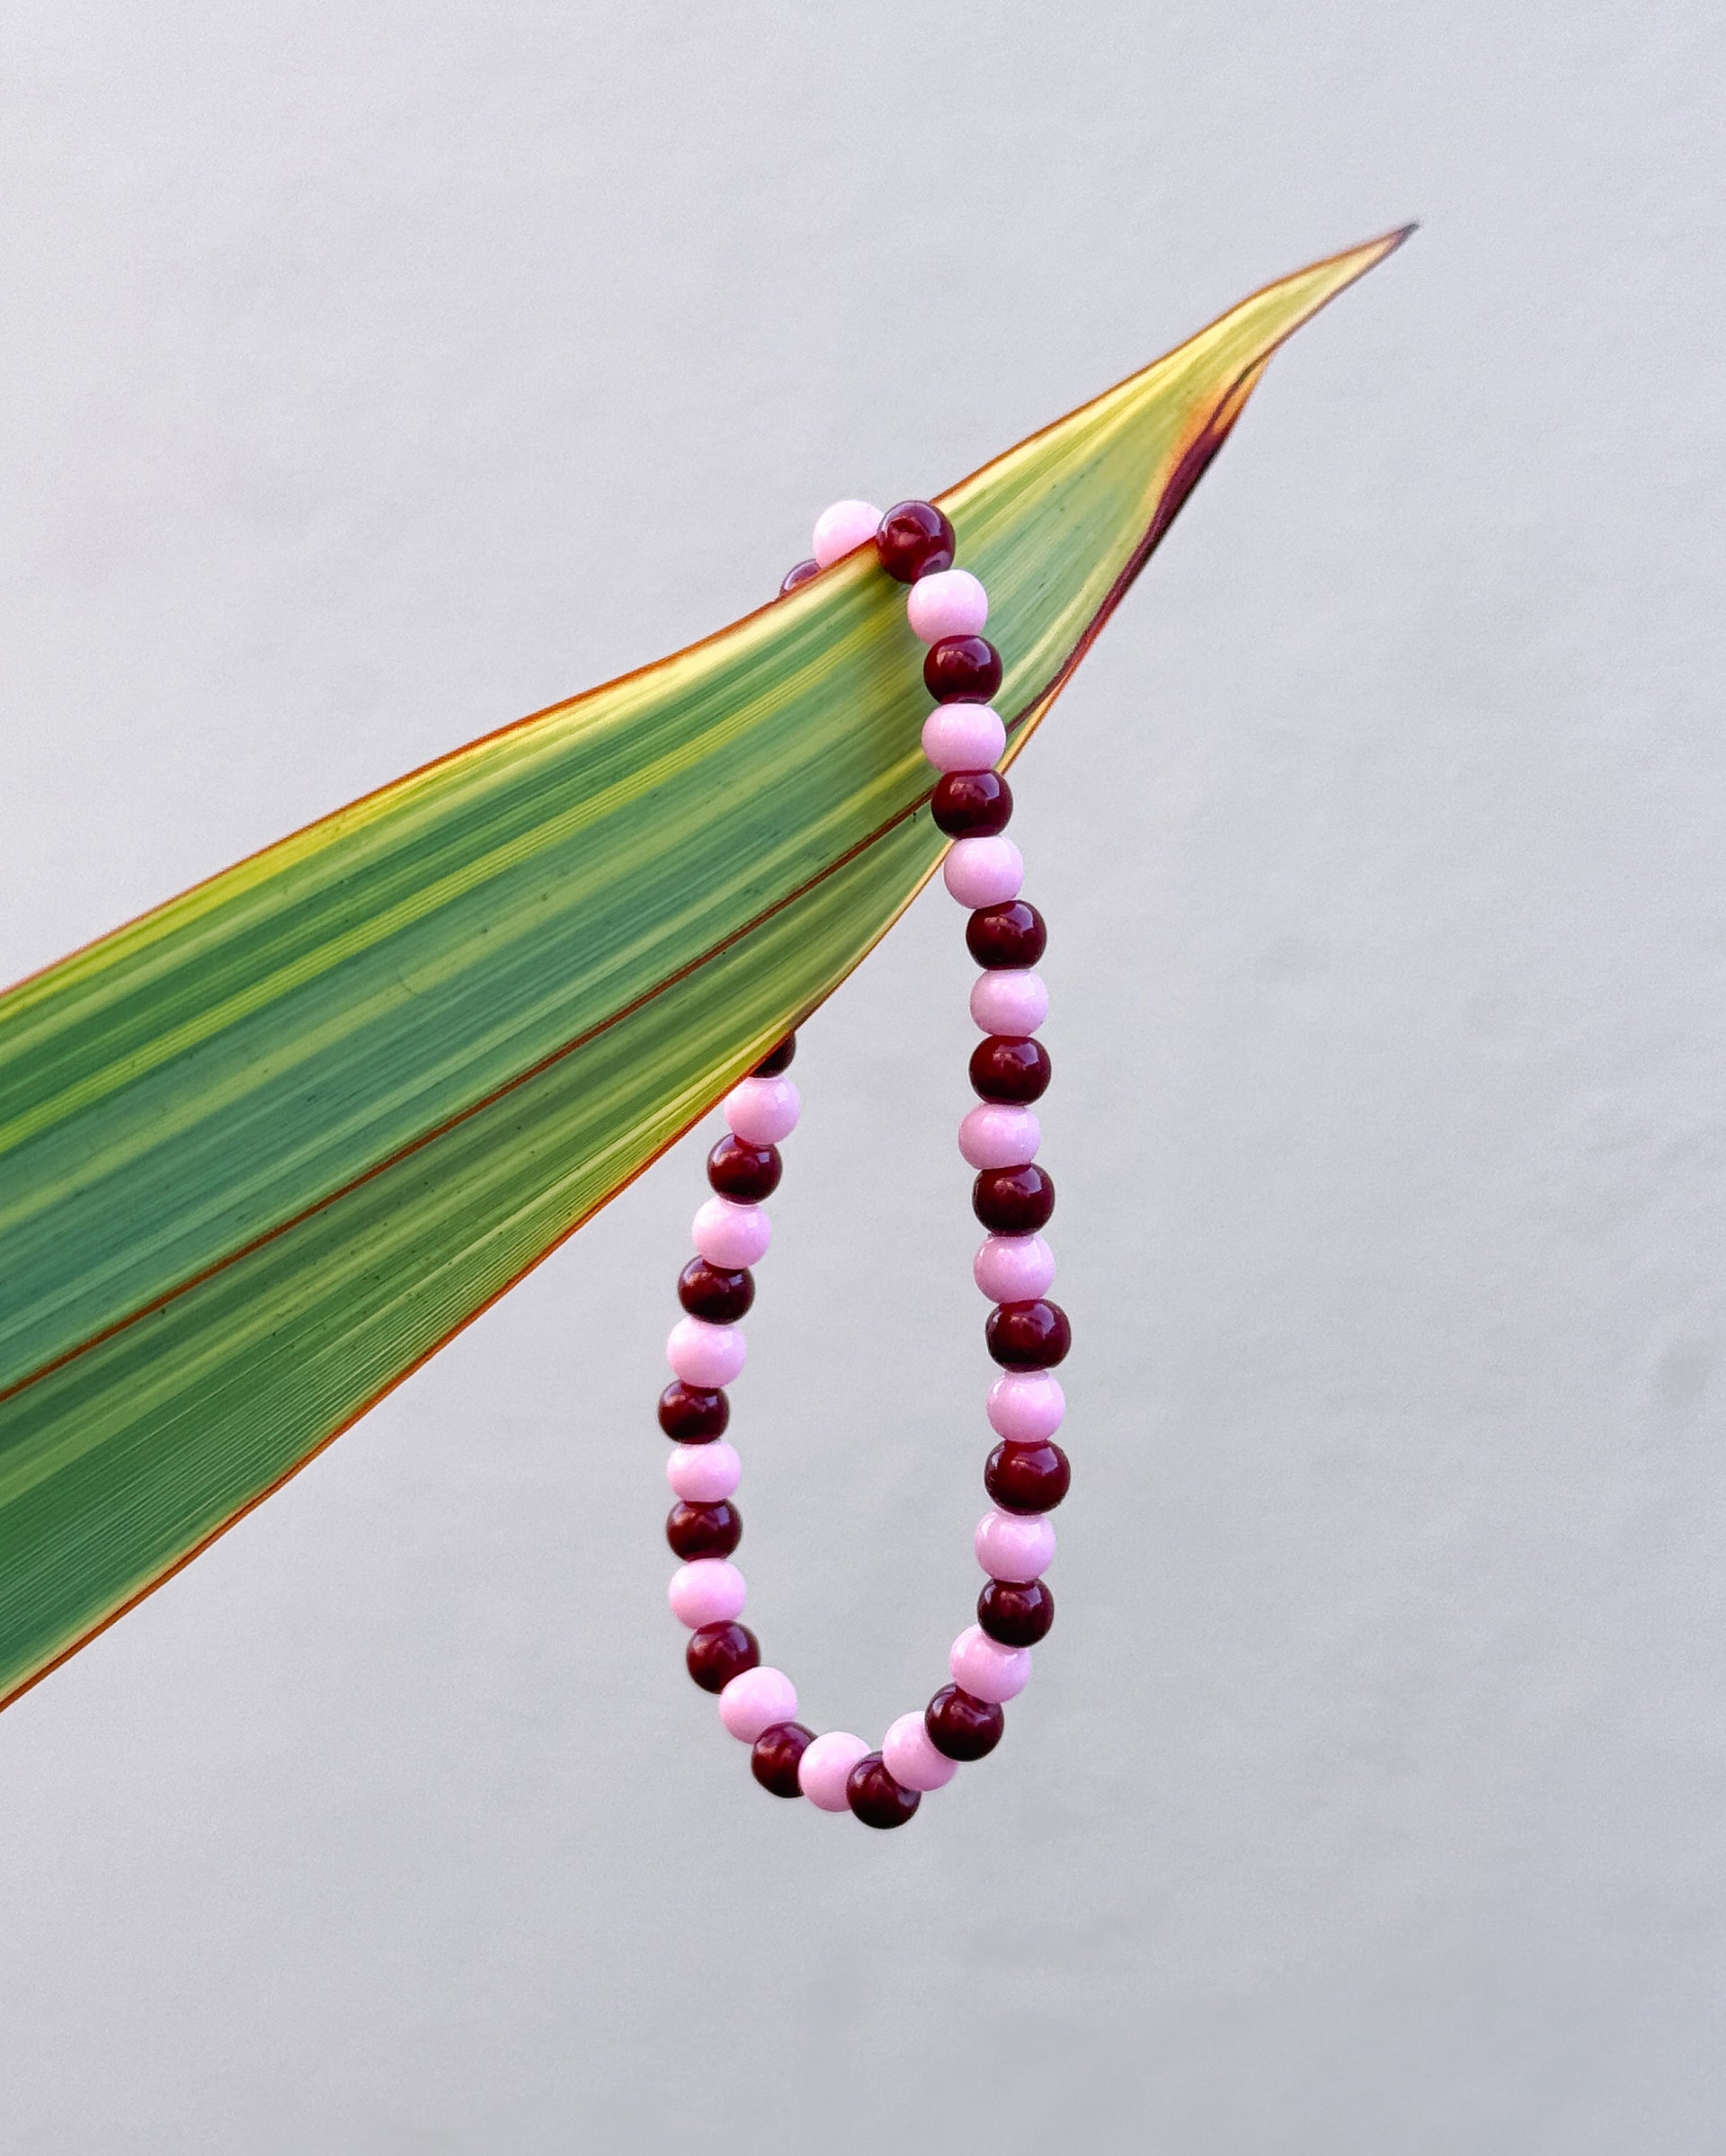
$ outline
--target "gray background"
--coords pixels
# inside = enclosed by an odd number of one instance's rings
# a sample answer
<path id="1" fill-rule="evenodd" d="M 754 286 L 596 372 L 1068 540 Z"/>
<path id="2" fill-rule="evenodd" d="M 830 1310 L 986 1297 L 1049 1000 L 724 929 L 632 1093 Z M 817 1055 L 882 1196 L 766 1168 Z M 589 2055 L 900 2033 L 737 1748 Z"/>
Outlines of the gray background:
<path id="1" fill-rule="evenodd" d="M 1722 1039 L 1720 20 L 1697 4 L 647 5 L 11 5 L 0 52 L 4 568 L 0 959 L 13 976 L 469 735 L 673 647 L 760 601 L 835 494 L 930 492 L 1175 342 L 1259 282 L 1413 215 L 1424 232 L 1279 357 L 1230 448 L 1017 773 L 1035 893 L 1051 915 L 1061 1294 L 1077 1320 L 1058 1626 L 1002 1749 L 891 1837 L 763 1798 L 678 1663 L 652 1402 L 701 1154 L 688 1144 L 286 1492 L 0 1722 L 0 2141 L 27 2152 L 757 2151 L 1689 2152 L 1720 2146 L 1726 1889 Z M 983 1362 L 957 1158 L 967 966 L 936 893 L 805 1033 L 800 1131 L 741 1399 L 752 1608 L 815 1720 L 871 1733 L 928 1693 L 972 1594 Z"/>

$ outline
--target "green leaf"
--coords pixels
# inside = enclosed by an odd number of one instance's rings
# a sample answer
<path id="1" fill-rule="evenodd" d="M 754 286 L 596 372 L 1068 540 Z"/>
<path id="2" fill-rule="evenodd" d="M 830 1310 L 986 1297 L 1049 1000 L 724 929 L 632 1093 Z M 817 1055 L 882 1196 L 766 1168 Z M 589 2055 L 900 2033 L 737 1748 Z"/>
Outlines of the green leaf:
<path id="1" fill-rule="evenodd" d="M 681 1135 L 770 1044 L 828 995 L 894 922 L 939 860 L 918 732 L 928 706 L 903 597 L 865 551 L 691 649 L 478 741 L 255 856 L 0 996 L 0 1700 L 15 1696 L 269 1492 L 511 1285 Z M 1270 286 L 1167 358 L 1016 448 L 944 495 L 964 561 L 985 581 L 1007 673 L 999 699 L 1016 754 L 1226 436 L 1275 346 L 1400 242 L 1397 233 Z"/>

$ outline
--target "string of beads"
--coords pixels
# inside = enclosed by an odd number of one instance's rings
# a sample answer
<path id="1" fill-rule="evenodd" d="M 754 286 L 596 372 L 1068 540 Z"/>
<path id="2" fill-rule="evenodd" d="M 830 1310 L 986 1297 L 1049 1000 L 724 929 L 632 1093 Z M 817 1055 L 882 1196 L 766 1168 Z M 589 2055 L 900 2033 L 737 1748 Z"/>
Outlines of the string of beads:
<path id="1" fill-rule="evenodd" d="M 743 1622 L 745 1579 L 731 1560 L 741 1538 L 739 1455 L 725 1439 L 730 1411 L 726 1390 L 745 1365 L 743 1320 L 754 1300 L 753 1271 L 771 1239 L 765 1205 L 782 1178 L 781 1144 L 799 1120 L 791 1034 L 725 1098 L 727 1133 L 707 1155 L 710 1196 L 693 1220 L 695 1255 L 678 1278 L 682 1312 L 666 1347 L 674 1378 L 659 1399 L 660 1426 L 673 1441 L 667 1540 L 681 1564 L 668 1590 L 672 1611 L 690 1631 L 686 1663 L 696 1684 L 716 1695 L 725 1728 L 751 1747 L 752 1772 L 764 1789 L 885 1829 L 901 1825 L 965 1763 L 988 1755 L 1003 1735 L 1005 1706 L 1028 1682 L 1032 1648 L 1052 1626 L 1054 1599 L 1042 1576 L 1055 1550 L 1051 1511 L 1068 1492 L 1069 1463 L 1054 1439 L 1065 1406 L 1054 1370 L 1069 1351 L 1069 1320 L 1047 1296 L 1055 1264 L 1042 1232 L 1054 1207 L 1054 1184 L 1036 1161 L 1042 1136 L 1034 1107 L 1050 1082 L 1050 1057 L 1035 1036 L 1047 1011 L 1047 991 L 1035 970 L 1047 940 L 1042 915 L 1019 896 L 1024 864 L 1006 832 L 1012 792 L 996 766 L 1005 749 L 1004 724 L 989 702 L 1002 679 L 1000 654 L 983 636 L 989 603 L 980 581 L 954 566 L 955 533 L 947 515 L 928 502 L 905 502 L 886 512 L 850 499 L 828 509 L 814 526 L 814 555 L 787 575 L 783 593 L 870 542 L 885 573 L 909 586 L 907 619 L 927 648 L 922 677 L 936 703 L 922 728 L 922 751 L 938 773 L 930 813 L 952 842 L 942 869 L 947 890 L 968 911 L 966 946 L 982 971 L 970 994 L 970 1014 L 983 1034 L 968 1067 L 980 1104 L 961 1120 L 958 1148 L 974 1172 L 973 1209 L 988 1234 L 973 1263 L 976 1285 L 992 1304 L 984 1338 L 1001 1373 L 988 1394 L 987 1417 L 998 1439 L 983 1478 L 993 1507 L 975 1528 L 974 1551 L 986 1576 L 974 1622 L 952 1644 L 948 1681 L 922 1709 L 895 1720 L 876 1751 L 848 1731 L 814 1732 L 796 1719 L 798 1696 L 787 1675 L 762 1664 L 757 1637 Z"/>

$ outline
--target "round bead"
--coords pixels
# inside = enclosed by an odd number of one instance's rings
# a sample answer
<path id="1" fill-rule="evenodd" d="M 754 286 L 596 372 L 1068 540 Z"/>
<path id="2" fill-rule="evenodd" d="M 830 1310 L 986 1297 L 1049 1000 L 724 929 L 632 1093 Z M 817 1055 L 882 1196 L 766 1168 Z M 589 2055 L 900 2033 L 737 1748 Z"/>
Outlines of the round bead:
<path id="1" fill-rule="evenodd" d="M 934 1749 L 945 1757 L 957 1762 L 972 1761 L 986 1756 L 999 1743 L 1004 1728 L 1004 1716 L 1000 1704 L 986 1702 L 969 1694 L 956 1683 L 944 1687 L 932 1697 L 925 1712 L 925 1728 Z"/>
<path id="2" fill-rule="evenodd" d="M 744 1335 L 736 1327 L 713 1324 L 700 1319 L 686 1316 L 674 1324 L 667 1340 L 666 1357 L 676 1376 L 690 1385 L 716 1388 L 733 1382 L 742 1371 L 747 1356 Z"/>
<path id="3" fill-rule="evenodd" d="M 979 1522 L 973 1544 L 981 1568 L 998 1582 L 1024 1583 L 1036 1580 L 1054 1557 L 1056 1539 L 1053 1522 L 1040 1515 L 1021 1516 L 993 1510 Z"/>
<path id="4" fill-rule="evenodd" d="M 798 562 L 786 575 L 779 588 L 779 595 L 786 595 L 818 574 L 821 566 L 814 558 L 811 557 Z"/>
<path id="5" fill-rule="evenodd" d="M 984 1482 L 986 1492 L 996 1505 L 1007 1511 L 1028 1514 L 1049 1512 L 1062 1501 L 1070 1487 L 1070 1465 L 1062 1448 L 1047 1441 L 1038 1444 L 1023 1445 L 1003 1442 L 990 1454 L 985 1468 Z"/>
<path id="6" fill-rule="evenodd" d="M 991 1639 L 978 1626 L 971 1626 L 956 1639 L 948 1660 L 955 1683 L 973 1697 L 999 1706 L 1021 1692 L 1030 1676 L 1031 1657 L 1027 1650 L 1008 1648 Z"/>
<path id="7" fill-rule="evenodd" d="M 1052 1437 L 1063 1420 L 1065 1405 L 1062 1385 L 1046 1370 L 1006 1373 L 992 1384 L 986 1404 L 987 1418 L 998 1435 L 1012 1443 L 1040 1443 Z"/>
<path id="8" fill-rule="evenodd" d="M 945 1786 L 957 1772 L 956 1763 L 936 1751 L 929 1737 L 922 1713 L 912 1712 L 899 1717 L 889 1728 L 883 1742 L 881 1756 L 890 1774 L 906 1788 L 926 1793 Z"/>
<path id="9" fill-rule="evenodd" d="M 795 1059 L 797 1045 L 796 1033 L 789 1032 L 753 1067 L 752 1075 L 760 1077 L 778 1076 L 783 1074 Z"/>
<path id="10" fill-rule="evenodd" d="M 729 1557 L 740 1543 L 743 1526 L 739 1512 L 728 1501 L 681 1501 L 672 1507 L 666 1520 L 666 1539 L 674 1555 L 687 1561 Z"/>
<path id="11" fill-rule="evenodd" d="M 672 1614 L 690 1630 L 730 1621 L 739 1616 L 746 1601 L 746 1586 L 742 1572 L 724 1559 L 707 1558 L 687 1564 L 672 1575 L 667 1596 Z"/>
<path id="12" fill-rule="evenodd" d="M 747 1269 L 728 1270 L 716 1267 L 699 1255 L 684 1266 L 678 1280 L 678 1298 L 687 1314 L 716 1323 L 731 1323 L 742 1318 L 749 1311 L 754 1297 L 754 1282 Z"/>
<path id="13" fill-rule="evenodd" d="M 906 501 L 888 510 L 880 521 L 875 538 L 881 566 L 897 581 L 911 585 L 924 576 L 950 569 L 955 557 L 956 543 L 953 525 L 939 507 L 924 501 Z"/>
<path id="14" fill-rule="evenodd" d="M 973 1021 L 985 1033 L 1020 1037 L 1033 1035 L 1046 1019 L 1049 1001 L 1047 989 L 1038 974 L 1026 969 L 996 969 L 981 974 L 972 988 L 969 1003 Z"/>
<path id="15" fill-rule="evenodd" d="M 943 865 L 943 879 L 951 897 L 968 908 L 983 908 L 1014 899 L 1024 880 L 1024 863 L 1019 848 L 1010 838 L 995 835 L 961 838 L 952 846 Z"/>
<path id="16" fill-rule="evenodd" d="M 796 1714 L 798 1700 L 795 1687 L 785 1672 L 761 1664 L 740 1672 L 726 1684 L 719 1697 L 719 1714 L 725 1727 L 734 1737 L 752 1745 L 772 1725 L 790 1722 Z"/>
<path id="17" fill-rule="evenodd" d="M 1007 780 L 996 771 L 947 771 L 934 788 L 930 806 L 931 816 L 939 831 L 958 839 L 994 837 L 1004 830 L 1012 814 L 1013 799 Z M 1017 886 L 1006 896 L 1017 895 Z"/>
<path id="18" fill-rule="evenodd" d="M 861 1738 L 845 1732 L 826 1732 L 814 1739 L 803 1753 L 799 1767 L 799 1781 L 804 1795 L 821 1810 L 841 1813 L 849 1808 L 847 1784 L 852 1768 L 868 1753 L 869 1748 Z"/>
<path id="19" fill-rule="evenodd" d="M 998 1305 L 985 1322 L 986 1344 L 992 1359 L 1005 1368 L 1019 1370 L 1049 1368 L 1063 1361 L 1071 1349 L 1071 1325 L 1061 1306 L 1040 1297 Z"/>
<path id="20" fill-rule="evenodd" d="M 874 504 L 850 497 L 832 504 L 817 520 L 813 533 L 813 555 L 818 565 L 823 568 L 874 539 L 882 514 Z"/>
<path id="21" fill-rule="evenodd" d="M 743 1079 L 727 1094 L 722 1105 L 726 1122 L 734 1135 L 752 1145 L 776 1144 L 795 1130 L 801 1111 L 797 1088 L 787 1077 L 751 1077 Z"/>
<path id="22" fill-rule="evenodd" d="M 799 1762 L 814 1734 L 805 1725 L 786 1721 L 763 1730 L 753 1742 L 750 1768 L 756 1781 L 770 1793 L 782 1798 L 796 1798 L 802 1795 L 798 1775 Z"/>
<path id="23" fill-rule="evenodd" d="M 992 1579 L 986 1582 L 978 1598 L 977 1611 L 979 1627 L 992 1640 L 1010 1648 L 1028 1649 L 1045 1637 L 1054 1620 L 1054 1601 L 1051 1590 L 1040 1578 L 1021 1583 Z"/>
<path id="24" fill-rule="evenodd" d="M 667 1459 L 667 1479 L 676 1496 L 692 1503 L 710 1503 L 732 1495 L 741 1480 L 741 1461 L 734 1448 L 723 1440 L 708 1443 L 679 1445 Z"/>
<path id="25" fill-rule="evenodd" d="M 936 706 L 923 723 L 921 737 L 922 753 L 933 767 L 945 773 L 981 771 L 994 764 L 1003 753 L 1006 746 L 1005 727 L 998 714 L 987 704 L 953 703 Z"/>
<path id="26" fill-rule="evenodd" d="M 921 1793 L 901 1784 L 885 1766 L 881 1753 L 870 1752 L 853 1768 L 847 1780 L 847 1798 L 851 1813 L 863 1823 L 876 1829 L 890 1829 L 905 1824 L 915 1813 L 921 1802 Z"/>
<path id="27" fill-rule="evenodd" d="M 912 632 L 930 646 L 947 638 L 980 635 L 988 619 L 988 599 L 983 586 L 974 575 L 962 569 L 950 568 L 922 577 L 911 587 L 907 601 L 907 618 Z"/>
<path id="28" fill-rule="evenodd" d="M 757 1263 L 770 1247 L 771 1234 L 770 1219 L 763 1207 L 716 1196 L 704 1202 L 695 1214 L 691 1238 L 699 1255 L 722 1270 L 741 1270 Z"/>
<path id="29" fill-rule="evenodd" d="M 729 1422 L 729 1402 L 723 1390 L 691 1387 L 678 1379 L 663 1390 L 658 1402 L 658 1416 L 662 1430 L 675 1442 L 701 1447 L 722 1436 Z"/>
<path id="30" fill-rule="evenodd" d="M 930 694 L 939 700 L 992 701 L 1003 678 L 1001 655 L 992 645 L 980 636 L 969 635 L 943 638 L 932 645 L 925 655 L 923 679 Z"/>
<path id="31" fill-rule="evenodd" d="M 995 1169 L 1029 1163 L 1041 1145 L 1040 1121 L 1030 1108 L 1011 1105 L 986 1104 L 970 1111 L 960 1122 L 958 1138 L 959 1150 L 966 1162 L 976 1169 Z"/>
<path id="32" fill-rule="evenodd" d="M 993 1035 L 978 1043 L 969 1060 L 969 1076 L 974 1089 L 983 1100 L 1022 1103 L 1038 1100 L 1046 1090 L 1052 1075 L 1051 1059 L 1041 1043 L 1036 1039 Z"/>
<path id="33" fill-rule="evenodd" d="M 982 1225 L 995 1234 L 1033 1234 L 1047 1224 L 1054 1207 L 1054 1186 L 1047 1172 L 1032 1163 L 1018 1166 L 982 1172 L 974 1180 L 973 1194 L 974 1213 Z"/>
<path id="34" fill-rule="evenodd" d="M 992 1236 L 979 1247 L 974 1261 L 974 1278 L 980 1291 L 994 1303 L 1010 1303 L 1036 1298 L 1045 1294 L 1054 1277 L 1054 1257 L 1048 1244 L 1039 1235 Z"/>
<path id="35" fill-rule="evenodd" d="M 759 1202 L 770 1196 L 779 1184 L 783 1170 L 782 1160 L 775 1145 L 752 1145 L 729 1133 L 714 1145 L 707 1157 L 707 1171 L 711 1188 L 720 1195 L 743 1203 Z"/>
<path id="36" fill-rule="evenodd" d="M 760 1663 L 760 1644 L 748 1627 L 734 1622 L 710 1624 L 692 1633 L 686 1649 L 686 1665 L 693 1680 L 704 1690 L 719 1694 L 734 1677 Z"/>
<path id="37" fill-rule="evenodd" d="M 966 946 L 977 965 L 992 968 L 1025 968 L 1038 964 L 1048 944 L 1046 926 L 1036 908 L 1019 898 L 973 913 L 966 928 Z"/>

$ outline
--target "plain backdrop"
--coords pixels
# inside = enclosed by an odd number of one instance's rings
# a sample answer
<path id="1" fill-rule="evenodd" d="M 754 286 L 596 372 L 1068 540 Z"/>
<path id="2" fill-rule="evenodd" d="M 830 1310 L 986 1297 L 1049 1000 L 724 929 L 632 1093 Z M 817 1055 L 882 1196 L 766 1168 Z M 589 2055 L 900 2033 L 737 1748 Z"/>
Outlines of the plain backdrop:
<path id="1" fill-rule="evenodd" d="M 1036 2156 L 1690 2156 L 1726 2139 L 1725 895 L 1722 884 L 1722 19 L 1700 0 L 739 5 L 10 1 L 0 33 L 1 969 L 9 978 L 464 738 L 707 633 L 770 592 L 830 498 L 930 493 L 1179 340 L 1256 284 L 1413 216 L 1422 233 L 1279 356 L 1229 448 L 1015 774 L 1036 895 L 1050 917 L 1060 1294 L 1075 1319 L 1058 1623 L 1001 1751 L 890 1836 L 766 1798 L 682 1669 L 664 1594 L 661 1348 L 708 1132 L 692 1139 L 260 1512 L 0 1721 L 0 2146 L 36 2156 L 812 2149 Z M 740 1397 L 752 1613 L 817 1722 L 868 1733 L 929 1694 L 971 1599 L 986 1373 L 957 1157 L 969 969 L 937 890 L 805 1030 L 800 1130 Z"/>

